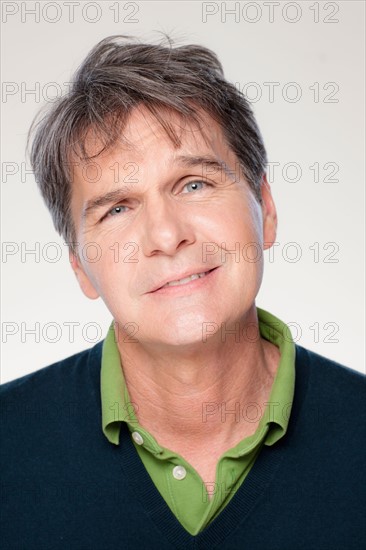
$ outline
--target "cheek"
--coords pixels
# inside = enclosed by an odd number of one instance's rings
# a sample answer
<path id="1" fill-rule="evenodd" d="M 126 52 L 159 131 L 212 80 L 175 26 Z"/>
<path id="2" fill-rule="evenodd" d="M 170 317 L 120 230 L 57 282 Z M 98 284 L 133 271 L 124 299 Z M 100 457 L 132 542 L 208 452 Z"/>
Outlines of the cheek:
<path id="1" fill-rule="evenodd" d="M 240 218 L 241 232 L 243 236 L 243 240 L 246 242 L 252 242 L 257 244 L 261 249 L 263 245 L 263 226 L 262 211 L 260 206 L 255 198 L 250 195 Z"/>
<path id="2" fill-rule="evenodd" d="M 247 214 L 247 219 L 244 219 L 241 225 L 240 235 L 241 243 L 240 249 L 241 253 L 241 261 L 244 265 L 244 269 L 255 285 L 260 284 L 263 274 L 263 267 L 264 263 L 263 252 L 263 236 L 261 212 L 255 207 Z"/>
<path id="3" fill-rule="evenodd" d="M 146 289 L 144 283 L 146 277 L 139 267 L 139 263 L 125 262 L 122 256 L 117 262 L 111 261 L 104 263 L 97 275 L 98 283 L 100 290 L 100 295 L 109 310 L 119 318 L 124 317 L 125 322 L 131 320 L 130 317 L 134 315 L 138 306 L 139 299 Z"/>
<path id="4" fill-rule="evenodd" d="M 231 261 L 232 273 L 232 283 L 237 289 L 241 297 L 243 292 L 252 298 L 257 295 L 262 281 L 264 268 L 262 216 L 261 210 L 257 202 L 253 200 L 234 209 L 235 215 L 223 225 L 227 238 L 226 247 L 227 251 L 235 251 L 235 253 L 228 253 L 227 258 Z"/>
<path id="5" fill-rule="evenodd" d="M 218 225 L 217 235 L 222 236 L 221 242 L 226 241 L 227 248 L 232 249 L 239 245 L 241 250 L 253 242 L 257 248 L 261 249 L 263 244 L 263 235 L 261 211 L 256 204 L 251 205 L 243 204 L 238 203 L 229 214 L 225 214 L 221 215 L 221 219 Z"/>

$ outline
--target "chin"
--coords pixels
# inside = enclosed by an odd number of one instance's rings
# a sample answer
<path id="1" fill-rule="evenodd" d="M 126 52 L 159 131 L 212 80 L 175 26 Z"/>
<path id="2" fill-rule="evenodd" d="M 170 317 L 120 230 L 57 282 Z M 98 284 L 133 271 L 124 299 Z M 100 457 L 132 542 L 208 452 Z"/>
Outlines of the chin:
<path id="1" fill-rule="evenodd" d="M 159 347 L 169 347 L 177 349 L 180 348 L 201 345 L 203 342 L 202 324 L 198 324 L 194 327 L 190 326 L 185 328 L 179 328 L 172 324 L 167 324 L 164 329 L 155 334 L 146 335 L 146 339 L 140 334 L 140 341 L 142 345 L 145 343 L 148 345 Z"/>
<path id="2" fill-rule="evenodd" d="M 185 332 L 183 331 L 176 331 L 172 327 L 168 334 L 159 333 L 154 340 L 151 339 L 151 343 L 153 341 L 158 344 L 159 345 L 177 347 L 185 346 L 194 345 L 202 343 L 202 329 L 194 331 L 189 330 Z"/>

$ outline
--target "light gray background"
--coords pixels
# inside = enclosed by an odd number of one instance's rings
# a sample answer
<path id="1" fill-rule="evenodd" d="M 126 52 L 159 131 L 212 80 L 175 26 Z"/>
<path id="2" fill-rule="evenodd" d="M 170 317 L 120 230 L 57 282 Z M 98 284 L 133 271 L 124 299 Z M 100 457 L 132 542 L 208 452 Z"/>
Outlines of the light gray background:
<path id="1" fill-rule="evenodd" d="M 262 96 L 253 106 L 265 140 L 270 162 L 279 162 L 271 185 L 279 216 L 279 227 L 274 258 L 265 253 L 265 273 L 257 304 L 291 325 L 295 339 L 301 345 L 364 373 L 364 168 L 365 30 L 364 25 L 365 5 L 363 1 L 323 2 L 270 2 L 241 2 L 236 16 L 224 12 L 235 7 L 235 2 L 210 3 L 209 9 L 218 11 L 203 21 L 204 2 L 147 2 L 81 2 L 75 7 L 74 21 L 70 23 L 70 12 L 64 2 L 50 2 L 45 12 L 41 1 L 39 23 L 27 10 L 35 8 L 35 2 L 2 2 L 2 79 L 7 93 L 2 100 L 2 247 L 13 243 L 20 251 L 12 256 L 2 256 L 2 354 L 1 383 L 36 370 L 88 347 L 105 336 L 112 318 L 101 300 L 89 301 L 81 292 L 69 265 L 64 241 L 56 234 L 31 174 L 22 173 L 21 163 L 30 164 L 25 155 L 26 134 L 36 112 L 57 90 L 48 83 L 58 83 L 60 91 L 89 50 L 101 39 L 111 34 L 131 34 L 150 41 L 159 41 L 158 31 L 168 32 L 179 44 L 199 43 L 214 50 L 223 64 L 226 77 L 242 88 L 248 83 L 258 83 L 247 88 L 251 100 L 259 90 Z M 290 242 L 297 242 L 302 256 L 298 262 L 285 261 L 283 255 Z M 286 83 L 296 82 L 302 97 L 296 102 L 286 101 Z M 292 161 L 301 167 L 302 175 L 298 182 L 285 181 L 295 177 L 294 170 L 282 171 L 283 167 Z M 322 168 L 329 161 L 338 165 L 337 182 L 323 181 L 332 168 Z M 323 249 L 327 243 L 335 243 L 339 250 L 333 257 L 338 263 L 324 261 L 333 248 Z M 56 249 L 46 245 L 55 242 L 63 252 L 58 262 L 51 261 Z M 268 82 L 277 82 L 273 102 L 269 97 Z M 313 163 L 320 165 L 320 182 L 314 182 Z M 319 261 L 315 262 L 313 244 L 319 243 Z M 38 247 L 40 253 L 24 255 L 26 250 Z M 315 102 L 314 82 L 319 85 L 319 99 Z M 287 98 L 294 98 L 295 88 L 289 86 Z M 290 259 L 294 257 L 295 247 L 287 248 Z M 36 327 L 40 338 L 26 331 Z M 18 173 L 5 177 L 10 166 Z M 70 339 L 70 323 L 74 323 L 74 336 Z M 271 23 L 269 3 L 273 5 L 274 15 Z M 36 89 L 36 95 L 26 94 L 29 89 Z"/>

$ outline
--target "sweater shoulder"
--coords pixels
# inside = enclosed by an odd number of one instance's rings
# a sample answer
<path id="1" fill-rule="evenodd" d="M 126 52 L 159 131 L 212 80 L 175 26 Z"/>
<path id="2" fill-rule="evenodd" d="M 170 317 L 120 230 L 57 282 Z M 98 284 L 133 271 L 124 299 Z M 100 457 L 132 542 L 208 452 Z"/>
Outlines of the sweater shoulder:
<path id="1" fill-rule="evenodd" d="M 366 394 L 366 375 L 334 360 L 330 359 L 303 347 L 296 345 L 296 370 L 303 369 L 307 369 L 309 378 L 308 391 L 310 391 L 312 398 L 320 403 L 325 407 L 328 405 L 333 408 L 339 406 L 342 411 L 349 411 L 350 414 L 357 414 L 366 419 L 365 392 Z"/>
<path id="2" fill-rule="evenodd" d="M 307 361 L 310 367 L 319 377 L 323 377 L 325 379 L 337 379 L 345 381 L 348 384 L 357 386 L 361 384 L 361 386 L 366 383 L 366 374 L 360 372 L 336 361 L 319 354 L 311 350 L 302 347 L 296 344 L 298 361 L 302 362 Z"/>
<path id="3" fill-rule="evenodd" d="M 57 395 L 58 392 L 65 392 L 65 389 L 73 386 L 95 370 L 100 365 L 102 341 L 92 347 L 77 353 L 30 373 L 0 385 L 0 399 L 3 401 L 13 400 L 18 398 L 22 398 L 33 401 L 39 398 L 43 393 Z"/>

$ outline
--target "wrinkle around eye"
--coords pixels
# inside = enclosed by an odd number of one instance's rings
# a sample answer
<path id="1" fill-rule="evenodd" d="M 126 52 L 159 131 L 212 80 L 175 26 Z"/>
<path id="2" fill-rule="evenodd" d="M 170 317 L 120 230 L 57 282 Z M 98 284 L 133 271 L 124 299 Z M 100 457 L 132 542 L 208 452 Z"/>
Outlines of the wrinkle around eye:
<path id="1" fill-rule="evenodd" d="M 99 221 L 100 223 L 106 220 L 107 219 L 113 218 L 125 213 L 125 211 L 112 213 L 117 209 L 130 208 L 126 205 L 124 205 L 120 204 L 122 205 L 117 205 L 108 210 L 101 218 Z"/>
<path id="2" fill-rule="evenodd" d="M 195 190 L 196 191 L 201 191 L 205 189 L 205 187 L 212 187 L 212 184 L 209 183 L 203 180 L 193 180 L 184 184 L 183 189 L 190 185 L 198 183 L 201 183 L 205 186 L 201 189 Z M 185 194 L 193 194 L 191 193 L 182 193 Z"/>

